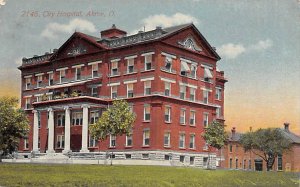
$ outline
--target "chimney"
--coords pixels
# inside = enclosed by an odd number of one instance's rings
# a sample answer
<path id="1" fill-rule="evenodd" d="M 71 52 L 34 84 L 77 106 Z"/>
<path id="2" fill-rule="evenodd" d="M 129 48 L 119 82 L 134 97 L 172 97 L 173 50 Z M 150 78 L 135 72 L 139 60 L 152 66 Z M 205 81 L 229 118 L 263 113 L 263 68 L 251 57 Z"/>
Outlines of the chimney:
<path id="1" fill-rule="evenodd" d="M 231 134 L 232 132 L 232 139 L 234 139 L 236 131 L 236 127 L 232 127 Z"/>
<path id="2" fill-rule="evenodd" d="M 119 38 L 123 37 L 127 35 L 127 32 L 122 30 L 118 29 L 114 23 L 111 28 L 106 30 L 101 31 L 100 34 L 101 34 L 101 38 Z"/>
<path id="3" fill-rule="evenodd" d="M 289 123 L 285 122 L 287 123 L 284 123 L 284 130 L 287 132 L 289 132 Z"/>

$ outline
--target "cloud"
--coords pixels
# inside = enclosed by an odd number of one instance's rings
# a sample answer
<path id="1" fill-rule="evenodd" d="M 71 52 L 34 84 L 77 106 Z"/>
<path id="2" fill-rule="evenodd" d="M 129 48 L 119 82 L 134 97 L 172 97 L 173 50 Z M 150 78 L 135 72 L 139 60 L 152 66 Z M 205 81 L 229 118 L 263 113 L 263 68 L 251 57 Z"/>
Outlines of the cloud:
<path id="1" fill-rule="evenodd" d="M 23 65 L 22 64 L 22 57 L 18 57 L 20 58 L 15 59 L 15 64 L 19 66 Z"/>
<path id="2" fill-rule="evenodd" d="M 236 58 L 240 55 L 244 53 L 259 52 L 267 49 L 273 46 L 273 41 L 269 39 L 265 39 L 267 40 L 261 40 L 259 41 L 255 44 L 250 45 L 246 47 L 242 44 L 235 44 L 231 43 L 225 44 L 217 48 L 217 52 L 219 53 L 221 57 L 226 57 L 224 58 L 232 59 Z"/>
<path id="3" fill-rule="evenodd" d="M 190 15 L 181 13 L 175 13 L 174 15 L 168 16 L 164 14 L 152 15 L 148 17 L 143 19 L 141 22 L 142 27 L 131 32 L 132 34 L 136 34 L 138 31 L 143 30 L 145 26 L 145 31 L 153 30 L 154 29 L 158 26 L 164 27 L 168 27 L 183 24 L 188 23 L 192 23 L 197 24 L 199 23 L 198 19 Z"/>
<path id="4" fill-rule="evenodd" d="M 230 59 L 234 59 L 235 58 L 246 51 L 245 47 L 243 45 L 239 44 L 234 44 L 231 43 L 223 45 L 217 50 L 220 55 Z"/>
<path id="5" fill-rule="evenodd" d="M 0 0 L 0 9 L 2 5 L 3 7 L 6 3 L 5 0 Z"/>
<path id="6" fill-rule="evenodd" d="M 255 50 L 259 51 L 264 50 L 273 46 L 273 41 L 269 39 L 265 40 L 262 40 L 257 43 L 257 44 L 249 46 L 249 50 Z"/>
<path id="7" fill-rule="evenodd" d="M 96 30 L 95 25 L 91 22 L 83 19 L 79 19 L 78 18 L 71 20 L 68 24 L 64 24 L 56 23 L 57 22 L 47 24 L 46 28 L 42 31 L 41 36 L 46 38 L 49 39 L 57 39 L 59 34 L 63 34 L 65 33 L 70 34 L 76 30 L 78 31 L 82 31 L 95 32 Z"/>

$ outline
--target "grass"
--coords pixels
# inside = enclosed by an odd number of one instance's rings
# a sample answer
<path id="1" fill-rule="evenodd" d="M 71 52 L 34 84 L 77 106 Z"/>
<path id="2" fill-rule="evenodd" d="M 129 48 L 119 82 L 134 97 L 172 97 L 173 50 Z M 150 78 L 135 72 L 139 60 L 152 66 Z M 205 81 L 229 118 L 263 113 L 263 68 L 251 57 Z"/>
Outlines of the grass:
<path id="1" fill-rule="evenodd" d="M 24 164 L 0 164 L 0 186 L 156 186 L 183 186 L 187 187 L 198 186 L 234 187 L 247 186 L 256 186 L 271 187 L 282 186 L 293 187 L 291 186 L 300 187 L 300 183 L 299 174 L 293 173 L 261 172 L 232 171 L 222 170 L 203 170 L 195 168 L 171 167 L 147 166 L 114 166 L 92 165 L 58 165 Z"/>

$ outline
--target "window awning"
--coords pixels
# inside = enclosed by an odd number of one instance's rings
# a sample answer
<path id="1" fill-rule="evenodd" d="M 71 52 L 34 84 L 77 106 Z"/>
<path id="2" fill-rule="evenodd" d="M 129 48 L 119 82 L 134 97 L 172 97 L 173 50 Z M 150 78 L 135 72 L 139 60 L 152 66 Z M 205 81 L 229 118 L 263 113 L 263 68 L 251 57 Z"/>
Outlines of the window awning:
<path id="1" fill-rule="evenodd" d="M 42 89 L 53 89 L 65 87 L 75 86 L 82 85 L 87 82 L 89 82 L 87 79 L 86 81 L 82 81 L 78 82 L 69 83 L 57 85 L 48 86 Z"/>
<path id="2" fill-rule="evenodd" d="M 211 72 L 208 68 L 204 68 L 204 78 L 213 78 L 213 76 Z"/>
<path id="3" fill-rule="evenodd" d="M 184 71 L 189 72 L 190 70 L 190 69 L 188 65 L 185 61 L 181 61 L 181 71 Z"/>

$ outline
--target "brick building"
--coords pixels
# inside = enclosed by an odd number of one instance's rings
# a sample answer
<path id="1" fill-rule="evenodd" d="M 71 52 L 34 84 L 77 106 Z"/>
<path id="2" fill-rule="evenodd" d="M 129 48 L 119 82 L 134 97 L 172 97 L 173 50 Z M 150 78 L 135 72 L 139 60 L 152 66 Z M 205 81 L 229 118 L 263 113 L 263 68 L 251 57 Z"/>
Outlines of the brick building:
<path id="1" fill-rule="evenodd" d="M 235 128 L 232 128 L 231 132 L 229 136 L 229 140 L 228 144 L 224 147 L 223 152 L 224 158 L 225 158 L 222 162 L 222 167 L 225 168 L 232 169 L 247 170 L 266 171 L 266 162 L 261 158 L 250 151 L 245 152 L 241 144 L 238 142 L 240 138 L 241 134 L 237 132 Z M 300 136 L 290 132 L 288 123 L 284 123 L 284 127 L 281 131 L 285 137 L 289 139 L 292 143 L 292 146 L 290 150 L 286 152 L 282 155 L 278 156 L 273 166 L 273 171 L 291 171 L 300 172 Z"/>
<path id="2" fill-rule="evenodd" d="M 140 159 L 167 162 L 177 165 L 187 165 L 205 167 L 211 159 L 211 165 L 215 166 L 215 154 L 208 154 L 206 145 L 201 135 L 205 127 L 213 120 L 219 120 L 223 123 L 224 97 L 224 72 L 217 70 L 217 62 L 220 58 L 214 49 L 193 24 L 187 24 L 166 28 L 158 27 L 154 30 L 143 32 L 128 36 L 126 32 L 119 29 L 114 25 L 109 29 L 100 32 L 100 38 L 76 32 L 59 48 L 50 53 L 30 58 L 23 58 L 23 63 L 20 67 L 22 79 L 21 105 L 25 110 L 30 121 L 30 132 L 28 138 L 21 141 L 19 151 L 24 153 L 33 151 L 37 155 L 59 153 L 68 154 L 75 157 L 83 153 L 92 157 L 97 153 L 98 157 L 105 159 L 108 152 L 114 152 L 110 156 L 116 159 Z M 125 99 L 130 103 L 132 110 L 137 116 L 131 136 L 109 137 L 102 143 L 89 136 L 88 126 L 93 123 L 100 117 L 102 111 L 115 99 Z"/>

